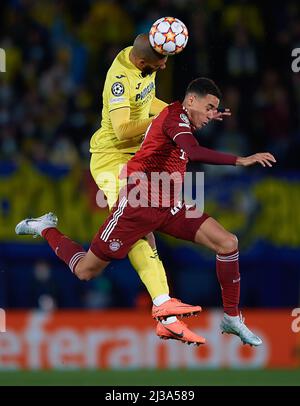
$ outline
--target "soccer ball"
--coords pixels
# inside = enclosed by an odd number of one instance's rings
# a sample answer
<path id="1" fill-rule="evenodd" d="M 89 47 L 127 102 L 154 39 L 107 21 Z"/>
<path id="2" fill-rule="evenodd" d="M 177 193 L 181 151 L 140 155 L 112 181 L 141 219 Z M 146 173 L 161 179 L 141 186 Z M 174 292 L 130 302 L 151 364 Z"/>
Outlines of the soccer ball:
<path id="1" fill-rule="evenodd" d="M 172 55 L 180 53 L 185 47 L 187 43 L 188 39 L 188 31 L 184 23 L 178 19 L 173 17 L 163 17 L 154 22 L 150 30 L 149 35 L 149 40 L 151 44 L 155 51 L 161 54 L 166 55 Z"/>

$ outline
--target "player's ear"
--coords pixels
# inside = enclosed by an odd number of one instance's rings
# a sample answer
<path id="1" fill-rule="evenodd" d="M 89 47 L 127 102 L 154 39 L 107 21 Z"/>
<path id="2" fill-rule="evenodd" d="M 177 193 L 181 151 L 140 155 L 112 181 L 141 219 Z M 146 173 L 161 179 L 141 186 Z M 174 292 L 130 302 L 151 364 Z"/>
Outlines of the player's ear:
<path id="1" fill-rule="evenodd" d="M 191 106 L 192 106 L 195 98 L 193 94 L 189 94 L 188 99 L 188 105 Z"/>

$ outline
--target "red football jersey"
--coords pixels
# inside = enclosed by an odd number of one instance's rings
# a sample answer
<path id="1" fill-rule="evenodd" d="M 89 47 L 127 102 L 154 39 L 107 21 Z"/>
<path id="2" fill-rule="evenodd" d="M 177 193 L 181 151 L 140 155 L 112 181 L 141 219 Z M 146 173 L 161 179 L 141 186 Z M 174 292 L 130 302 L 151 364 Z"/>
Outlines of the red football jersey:
<path id="1" fill-rule="evenodd" d="M 179 134 L 189 134 L 193 136 L 192 128 L 183 106 L 180 102 L 175 102 L 165 108 L 151 123 L 146 132 L 145 137 L 140 149 L 128 163 L 122 172 L 120 177 L 133 177 L 133 173 L 139 173 L 139 180 L 141 172 L 145 174 L 148 191 L 148 203 L 150 200 L 150 191 L 151 193 L 151 206 L 156 205 L 155 201 L 159 201 L 159 207 L 165 207 L 171 205 L 177 204 L 179 195 L 181 189 L 188 160 L 187 155 L 174 141 Z M 162 185 L 162 181 L 157 181 L 159 173 L 166 175 L 165 182 L 165 189 Z M 167 183 L 170 187 L 169 192 Z"/>
<path id="2" fill-rule="evenodd" d="M 180 134 L 188 134 L 193 135 L 192 128 L 183 106 L 180 102 L 175 102 L 165 108 L 151 123 L 146 132 L 145 137 L 140 149 L 131 160 L 127 163 L 127 176 L 129 176 L 134 172 L 140 171 L 149 174 L 153 172 L 166 172 L 170 174 L 176 172 L 180 173 L 183 179 L 188 159 L 185 152 L 174 142 L 175 138 Z"/>

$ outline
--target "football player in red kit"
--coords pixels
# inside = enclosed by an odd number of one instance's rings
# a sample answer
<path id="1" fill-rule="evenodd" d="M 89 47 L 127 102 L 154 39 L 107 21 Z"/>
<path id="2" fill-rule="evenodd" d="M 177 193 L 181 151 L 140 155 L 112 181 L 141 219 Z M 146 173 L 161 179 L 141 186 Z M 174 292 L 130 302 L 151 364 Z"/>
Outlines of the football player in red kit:
<path id="1" fill-rule="evenodd" d="M 183 102 L 176 102 L 166 107 L 152 122 L 146 133 L 145 139 L 140 149 L 128 163 L 121 175 L 129 178 L 126 193 L 121 192 L 116 207 L 95 236 L 87 254 L 81 246 L 62 235 L 56 228 L 57 219 L 51 213 L 36 219 L 25 219 L 16 226 L 16 234 L 38 234 L 44 237 L 55 252 L 71 269 L 80 279 L 87 280 L 100 274 L 111 260 L 124 258 L 134 243 L 149 233 L 155 230 L 202 245 L 214 251 L 216 255 L 216 271 L 221 288 L 224 312 L 224 316 L 221 322 L 221 332 L 238 335 L 243 343 L 257 346 L 262 344 L 262 340 L 246 327 L 239 311 L 240 283 L 238 241 L 236 236 L 227 231 L 215 220 L 205 213 L 189 216 L 188 212 L 193 209 L 185 205 L 184 201 L 178 203 L 176 191 L 183 181 L 188 160 L 217 165 L 231 165 L 250 166 L 257 163 L 271 167 L 276 161 L 271 153 L 259 153 L 246 157 L 241 157 L 219 152 L 200 146 L 193 134 L 196 129 L 201 129 L 215 118 L 221 96 L 219 89 L 211 79 L 199 78 L 189 84 Z M 161 320 L 157 328 L 157 334 L 163 338 L 176 338 L 186 342 L 194 342 L 191 340 L 182 338 L 184 331 L 177 322 L 165 324 Z M 163 172 L 170 175 L 177 174 L 166 205 L 163 189 L 152 182 L 152 174 Z M 143 196 L 140 205 L 131 205 L 130 194 L 136 187 Z M 199 344 L 206 341 L 197 335 L 193 341 Z M 153 195 L 156 199 L 156 205 L 153 204 Z"/>

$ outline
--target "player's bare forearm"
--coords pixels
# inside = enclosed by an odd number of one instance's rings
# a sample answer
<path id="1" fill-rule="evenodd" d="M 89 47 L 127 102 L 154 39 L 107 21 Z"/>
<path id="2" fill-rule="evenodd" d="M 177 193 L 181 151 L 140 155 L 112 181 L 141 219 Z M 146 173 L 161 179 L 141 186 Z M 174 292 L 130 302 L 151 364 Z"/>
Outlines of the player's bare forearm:
<path id="1" fill-rule="evenodd" d="M 264 153 L 257 153 L 253 155 L 246 157 L 238 157 L 236 161 L 236 165 L 239 166 L 249 166 L 253 165 L 257 163 L 261 164 L 264 167 L 269 166 L 267 167 L 272 167 L 273 165 L 271 164 L 276 163 L 276 159 L 274 157 L 271 153 L 266 152 Z"/>

